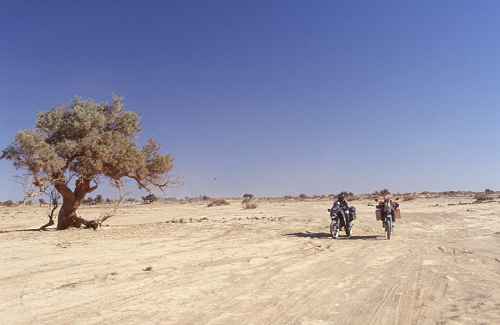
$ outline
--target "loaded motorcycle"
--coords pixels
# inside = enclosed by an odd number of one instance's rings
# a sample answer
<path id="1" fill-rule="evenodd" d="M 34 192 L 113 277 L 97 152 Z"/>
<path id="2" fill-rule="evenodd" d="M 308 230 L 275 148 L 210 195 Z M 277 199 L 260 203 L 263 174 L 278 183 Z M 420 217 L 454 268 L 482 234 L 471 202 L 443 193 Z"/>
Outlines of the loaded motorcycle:
<path id="1" fill-rule="evenodd" d="M 393 234 L 394 228 L 394 222 L 396 218 L 400 218 L 399 204 L 391 201 L 392 200 L 385 200 L 377 204 L 376 211 L 376 219 L 381 220 L 386 234 L 386 240 L 390 240 Z"/>
<path id="2" fill-rule="evenodd" d="M 354 207 L 345 207 L 339 204 L 335 204 L 331 209 L 328 209 L 331 218 L 330 231 L 333 239 L 339 239 L 339 234 L 342 229 L 346 231 L 346 235 L 349 239 L 351 237 L 352 229 L 352 222 L 356 217 L 356 211 Z"/>

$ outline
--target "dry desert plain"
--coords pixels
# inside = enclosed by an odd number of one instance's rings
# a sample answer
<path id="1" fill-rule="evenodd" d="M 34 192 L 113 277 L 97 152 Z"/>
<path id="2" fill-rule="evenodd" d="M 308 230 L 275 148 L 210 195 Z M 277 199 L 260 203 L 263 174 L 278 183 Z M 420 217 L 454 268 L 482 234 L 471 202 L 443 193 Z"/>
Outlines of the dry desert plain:
<path id="1" fill-rule="evenodd" d="M 284 201 L 260 201 L 256 210 L 243 210 L 238 200 L 227 206 L 207 208 L 206 203 L 137 205 L 125 206 L 98 231 L 78 229 L 59 232 L 18 231 L 39 226 L 45 222 L 47 208 L 31 207 L 0 208 L 0 324 L 316 324 L 500 324 L 500 204 L 496 202 L 470 205 L 449 205 L 460 201 L 472 203 L 472 199 L 434 198 L 402 202 L 402 216 L 392 240 L 384 240 L 382 227 L 375 219 L 372 201 L 354 201 L 358 214 L 351 240 L 332 240 L 328 235 L 329 221 L 327 210 L 332 202 L 326 200 Z M 83 207 L 79 213 L 85 217 L 98 217 L 106 207 Z"/>

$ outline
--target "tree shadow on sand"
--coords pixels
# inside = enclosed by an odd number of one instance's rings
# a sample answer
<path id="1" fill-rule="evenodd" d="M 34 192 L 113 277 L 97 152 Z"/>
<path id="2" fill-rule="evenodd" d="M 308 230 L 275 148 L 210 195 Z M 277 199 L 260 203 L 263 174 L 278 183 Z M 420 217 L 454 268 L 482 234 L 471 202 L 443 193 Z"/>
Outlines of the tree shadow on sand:
<path id="1" fill-rule="evenodd" d="M 305 238 L 322 239 L 332 239 L 332 237 L 330 233 L 322 232 L 311 232 L 305 231 L 307 232 L 301 232 L 285 234 L 282 236 L 291 237 Z M 385 238 L 383 236 L 371 235 L 361 235 L 355 236 L 354 234 L 351 238 L 343 237 L 343 236 L 338 239 L 355 240 L 377 240 Z"/>

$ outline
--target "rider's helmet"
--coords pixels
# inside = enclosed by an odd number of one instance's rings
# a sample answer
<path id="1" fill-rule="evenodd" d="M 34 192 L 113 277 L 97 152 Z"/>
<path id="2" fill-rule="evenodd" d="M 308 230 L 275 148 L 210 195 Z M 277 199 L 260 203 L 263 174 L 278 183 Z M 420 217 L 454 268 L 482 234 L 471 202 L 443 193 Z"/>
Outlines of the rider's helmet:
<path id="1" fill-rule="evenodd" d="M 384 201 L 387 202 L 391 201 L 392 197 L 390 194 L 388 194 L 384 196 Z"/>
<path id="2" fill-rule="evenodd" d="M 338 200 L 341 201 L 345 201 L 345 195 L 344 193 L 340 193 L 337 197 Z"/>

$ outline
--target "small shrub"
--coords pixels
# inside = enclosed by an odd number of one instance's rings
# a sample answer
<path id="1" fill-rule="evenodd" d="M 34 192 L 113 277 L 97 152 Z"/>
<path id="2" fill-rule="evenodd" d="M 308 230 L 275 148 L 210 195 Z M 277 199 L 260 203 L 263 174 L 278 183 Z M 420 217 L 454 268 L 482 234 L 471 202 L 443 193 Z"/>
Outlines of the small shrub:
<path id="1" fill-rule="evenodd" d="M 488 201 L 489 199 L 488 195 L 485 193 L 478 193 L 474 195 L 474 198 L 476 202 L 481 202 Z"/>
<path id="2" fill-rule="evenodd" d="M 98 194 L 95 198 L 94 200 L 95 204 L 102 204 L 104 202 L 103 197 L 101 194 Z"/>
<path id="3" fill-rule="evenodd" d="M 15 202 L 11 201 L 13 200 L 8 200 L 3 202 L 2 201 L 1 205 L 7 207 L 12 207 L 16 205 Z"/>
<path id="4" fill-rule="evenodd" d="M 144 205 L 145 204 L 149 204 L 154 202 L 158 200 L 158 199 L 154 194 L 150 194 L 144 197 L 142 197 Z"/>
<path id="5" fill-rule="evenodd" d="M 374 195 L 383 196 L 384 196 L 392 193 L 387 189 L 383 189 L 379 191 L 375 191 L 374 194 Z"/>
<path id="6" fill-rule="evenodd" d="M 299 197 L 299 199 L 304 200 L 308 198 L 308 195 L 304 194 L 300 194 Z"/>
<path id="7" fill-rule="evenodd" d="M 228 204 L 230 203 L 223 199 L 217 199 L 213 200 L 209 203 L 208 203 L 207 207 L 212 207 L 219 206 L 230 205 Z"/>
<path id="8" fill-rule="evenodd" d="M 83 200 L 83 204 L 90 205 L 94 205 L 96 204 L 95 199 L 92 198 L 92 197 L 88 197 Z"/>
<path id="9" fill-rule="evenodd" d="M 414 195 L 405 195 L 402 197 L 402 201 L 406 202 L 407 201 L 412 201 L 416 199 L 416 196 Z"/>
<path id="10" fill-rule="evenodd" d="M 254 199 L 254 195 L 250 194 L 246 194 L 243 196 L 242 205 L 243 209 L 253 209 L 257 208 L 257 204 Z"/>
<path id="11" fill-rule="evenodd" d="M 354 201 L 359 199 L 358 197 L 353 194 L 355 193 L 344 191 L 340 193 L 339 194 L 337 197 L 341 195 L 343 195 L 346 200 L 349 201 Z"/>

